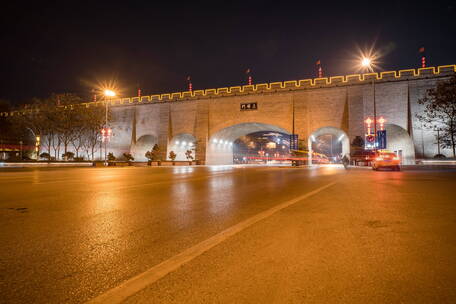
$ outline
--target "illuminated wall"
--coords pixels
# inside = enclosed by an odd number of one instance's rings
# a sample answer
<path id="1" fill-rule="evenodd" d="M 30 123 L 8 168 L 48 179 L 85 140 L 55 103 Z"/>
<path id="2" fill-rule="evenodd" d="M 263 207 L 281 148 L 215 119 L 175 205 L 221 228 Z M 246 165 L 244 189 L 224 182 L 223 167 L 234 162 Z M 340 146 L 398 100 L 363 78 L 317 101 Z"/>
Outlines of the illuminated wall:
<path id="1" fill-rule="evenodd" d="M 201 160 L 206 160 L 206 154 L 210 152 L 214 156 L 210 141 L 214 135 L 224 129 L 247 123 L 257 123 L 270 126 L 298 134 L 300 139 L 307 140 L 312 132 L 323 127 L 331 127 L 339 129 L 346 133 L 350 142 L 357 136 L 364 136 L 365 131 L 363 121 L 367 116 L 373 116 L 374 90 L 377 111 L 377 115 L 385 117 L 388 124 L 396 125 L 406 131 L 413 144 L 417 157 L 433 157 L 437 151 L 433 131 L 422 130 L 420 122 L 416 118 L 416 114 L 423 110 L 416 101 L 424 96 L 427 89 L 434 87 L 438 81 L 447 79 L 456 73 L 454 65 L 436 67 L 357 75 L 338 76 L 329 78 L 311 79 L 251 85 L 147 96 L 141 98 L 123 98 L 110 101 L 114 119 L 112 124 L 115 135 L 111 143 L 111 149 L 118 155 L 128 150 L 132 151 L 138 139 L 146 135 L 153 136 L 161 148 L 163 158 L 167 157 L 171 139 L 178 134 L 190 134 L 196 138 L 196 157 Z M 243 103 L 257 103 L 257 109 L 245 112 L 239 107 Z M 18 112 L 0 113 L 4 116 L 21 114 Z M 450 150 L 441 150 L 448 155 Z M 90 102 L 82 106 L 91 106 Z"/>

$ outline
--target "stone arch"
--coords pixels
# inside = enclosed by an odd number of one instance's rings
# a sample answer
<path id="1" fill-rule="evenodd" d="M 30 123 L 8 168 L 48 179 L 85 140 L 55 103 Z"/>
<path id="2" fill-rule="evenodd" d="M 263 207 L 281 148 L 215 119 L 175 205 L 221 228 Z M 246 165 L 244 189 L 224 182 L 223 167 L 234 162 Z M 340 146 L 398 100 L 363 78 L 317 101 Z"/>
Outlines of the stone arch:
<path id="1" fill-rule="evenodd" d="M 341 142 L 342 146 L 342 156 L 347 154 L 348 156 L 350 153 L 350 143 L 349 138 L 345 131 L 339 128 L 328 126 L 324 127 L 322 127 L 312 132 L 308 139 L 308 148 L 310 152 L 312 152 L 312 142 L 318 137 L 322 135 L 330 134 L 336 136 L 337 140 Z M 312 154 L 312 153 L 310 153 L 310 159 Z M 310 162 L 311 164 L 311 159 Z"/>
<path id="2" fill-rule="evenodd" d="M 401 155 L 402 164 L 409 165 L 415 164 L 415 148 L 412 139 L 408 133 L 405 129 L 397 125 L 393 124 L 386 124 L 385 128 L 387 136 L 387 150 L 394 151 Z"/>
<path id="3" fill-rule="evenodd" d="M 192 134 L 186 133 L 182 133 L 174 136 L 169 143 L 168 148 L 168 153 L 173 150 L 175 154 L 176 152 L 176 160 L 180 161 L 187 160 L 185 153 L 188 149 L 189 150 L 195 151 L 196 139 Z M 193 157 L 195 157 L 195 152 L 193 152 Z M 169 158 L 169 154 L 168 156 L 167 154 L 167 159 Z"/>
<path id="4" fill-rule="evenodd" d="M 131 153 L 133 157 L 134 157 L 136 161 L 145 161 L 148 159 L 144 156 L 146 152 L 152 150 L 153 147 L 158 141 L 156 136 L 148 134 L 147 134 L 138 138 L 135 145 L 131 147 Z"/>
<path id="5" fill-rule="evenodd" d="M 292 133 L 281 127 L 275 125 L 255 122 L 249 122 L 247 123 L 242 123 L 223 128 L 211 135 L 206 148 L 206 163 L 210 165 L 224 165 L 233 163 L 233 142 L 238 138 L 254 132 L 265 131 L 274 131 L 288 134 Z"/>

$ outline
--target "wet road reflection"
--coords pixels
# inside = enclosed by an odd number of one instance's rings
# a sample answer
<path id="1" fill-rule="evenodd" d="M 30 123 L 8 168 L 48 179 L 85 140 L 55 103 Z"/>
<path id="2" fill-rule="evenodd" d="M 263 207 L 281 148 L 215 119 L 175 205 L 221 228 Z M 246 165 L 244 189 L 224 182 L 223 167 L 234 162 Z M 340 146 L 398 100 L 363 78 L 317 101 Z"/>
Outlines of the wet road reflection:
<path id="1" fill-rule="evenodd" d="M 6 302 L 26 302 L 30 297 L 41 303 L 82 302 L 157 263 L 257 213 L 327 182 L 345 171 L 327 168 L 306 170 L 286 168 L 255 167 L 211 166 L 209 167 L 127 168 L 99 168 L 39 170 L 15 172 L 16 182 L 10 187 L 0 187 L 0 196 L 10 200 L 0 202 L 0 208 L 25 207 L 30 211 L 26 214 L 12 213 L 3 219 L 0 235 L 2 248 L 9 248 L 0 252 L 0 261 L 15 261 L 2 266 L 4 276 L 9 278 L 7 288 L 3 293 Z"/>

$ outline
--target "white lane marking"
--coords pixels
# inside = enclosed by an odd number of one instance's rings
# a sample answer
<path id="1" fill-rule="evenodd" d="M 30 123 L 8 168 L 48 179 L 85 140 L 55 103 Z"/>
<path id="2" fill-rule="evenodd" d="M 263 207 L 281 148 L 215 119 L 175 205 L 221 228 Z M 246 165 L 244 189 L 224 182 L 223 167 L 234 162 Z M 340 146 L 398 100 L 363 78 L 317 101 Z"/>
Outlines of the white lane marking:
<path id="1" fill-rule="evenodd" d="M 305 194 L 275 206 L 265 211 L 259 213 L 191 247 L 165 261 L 134 277 L 124 282 L 115 288 L 111 289 L 88 302 L 90 304 L 108 303 L 112 304 L 116 303 L 120 303 L 130 296 L 131 296 L 177 269 L 181 266 L 221 243 L 232 236 L 279 211 L 320 192 L 336 183 L 336 180 Z"/>

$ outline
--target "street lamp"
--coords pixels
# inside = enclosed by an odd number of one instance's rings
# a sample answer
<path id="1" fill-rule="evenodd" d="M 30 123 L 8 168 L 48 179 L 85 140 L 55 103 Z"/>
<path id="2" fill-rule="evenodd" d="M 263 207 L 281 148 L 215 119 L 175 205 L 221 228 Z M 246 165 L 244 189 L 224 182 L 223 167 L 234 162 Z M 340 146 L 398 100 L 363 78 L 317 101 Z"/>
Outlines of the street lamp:
<path id="1" fill-rule="evenodd" d="M 108 166 L 107 153 L 107 144 L 108 138 L 111 134 L 112 133 L 108 131 L 108 106 L 109 102 L 112 97 L 116 96 L 116 94 L 114 91 L 107 89 L 105 89 L 104 92 L 105 98 L 106 96 L 105 107 L 105 128 L 104 132 L 102 131 L 105 143 L 105 166 Z"/>
<path id="2" fill-rule="evenodd" d="M 437 144 L 438 154 L 440 158 L 440 131 L 443 131 L 440 128 L 436 127 L 434 127 L 434 131 L 438 132 L 437 133 Z"/>
<path id="3" fill-rule="evenodd" d="M 369 69 L 371 68 L 371 64 L 372 60 L 370 58 L 364 57 L 361 62 L 362 67 L 369 68 Z"/>
<path id="4" fill-rule="evenodd" d="M 374 145 L 374 150 L 378 149 L 377 148 L 377 126 L 376 107 L 375 88 L 375 80 L 376 79 L 372 78 L 373 99 L 373 105 L 374 109 L 373 118 L 374 134 L 375 138 Z M 361 66 L 366 70 L 374 72 L 373 71 L 373 62 L 372 58 L 367 57 L 363 57 L 361 61 Z"/>

